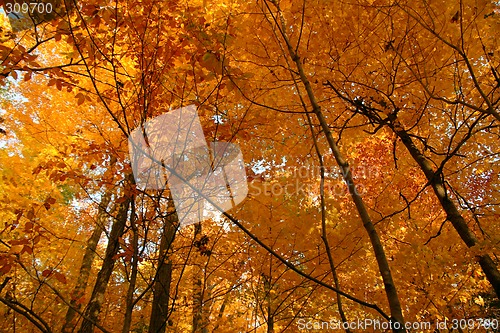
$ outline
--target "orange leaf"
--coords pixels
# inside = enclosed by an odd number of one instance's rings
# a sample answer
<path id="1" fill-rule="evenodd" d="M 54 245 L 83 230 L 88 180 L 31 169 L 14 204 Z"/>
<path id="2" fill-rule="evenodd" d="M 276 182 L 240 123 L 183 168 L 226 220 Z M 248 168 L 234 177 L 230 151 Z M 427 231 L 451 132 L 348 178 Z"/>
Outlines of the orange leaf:
<path id="1" fill-rule="evenodd" d="M 24 247 L 24 245 L 13 245 L 15 246 L 11 246 L 10 250 L 9 248 L 9 253 L 16 254 L 22 253 L 20 252 L 23 251 Z"/>

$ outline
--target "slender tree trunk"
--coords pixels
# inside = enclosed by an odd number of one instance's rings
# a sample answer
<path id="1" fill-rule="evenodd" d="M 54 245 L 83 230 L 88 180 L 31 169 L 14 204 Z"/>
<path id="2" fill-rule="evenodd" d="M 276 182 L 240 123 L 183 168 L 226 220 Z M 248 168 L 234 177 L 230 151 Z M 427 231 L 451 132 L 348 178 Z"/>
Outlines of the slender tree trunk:
<path id="1" fill-rule="evenodd" d="M 388 262 L 383 245 L 373 223 L 363 200 L 357 191 L 349 165 L 343 156 L 333 137 L 332 133 L 317 101 L 309 80 L 306 76 L 302 62 L 299 56 L 296 52 L 286 32 L 286 24 L 282 15 L 278 7 L 278 17 L 276 17 L 276 23 L 281 26 L 280 31 L 285 42 L 290 56 L 295 65 L 301 81 L 305 89 L 313 110 L 325 135 L 331 151 L 341 171 L 364 227 L 368 234 L 374 251 L 379 270 L 383 280 L 386 295 L 390 308 L 393 331 L 398 333 L 407 331 L 404 328 L 404 319 L 397 291 Z"/>
<path id="2" fill-rule="evenodd" d="M 195 270 L 193 284 L 193 306 L 192 329 L 192 333 L 203 333 L 207 330 L 205 328 L 205 324 L 203 321 L 203 284 L 201 276 L 202 272 L 200 268 L 196 266 Z"/>
<path id="3" fill-rule="evenodd" d="M 84 314 L 85 317 L 78 333 L 93 333 L 95 324 L 97 321 L 100 310 L 104 301 L 104 295 L 116 261 L 114 258 L 119 249 L 119 239 L 122 235 L 126 224 L 130 203 L 132 199 L 132 195 L 129 186 L 133 185 L 133 178 L 131 174 L 126 176 L 124 195 L 120 200 L 118 212 L 111 229 L 105 255 L 102 266 L 98 274 L 93 290 L 92 295 Z"/>
<path id="4" fill-rule="evenodd" d="M 165 219 L 160 243 L 158 268 L 153 283 L 153 301 L 149 327 L 149 333 L 165 333 L 167 323 L 169 316 L 169 299 L 172 271 L 172 264 L 168 253 L 175 236 L 178 224 L 178 218 L 172 199 L 169 198 L 167 211 L 169 216 Z"/>
<path id="5" fill-rule="evenodd" d="M 268 312 L 267 325 L 267 333 L 274 333 L 274 315 L 270 312 Z M 269 311 L 272 309 L 268 309 Z"/>
<path id="6" fill-rule="evenodd" d="M 262 277 L 264 281 L 265 301 L 266 303 L 267 301 L 267 316 L 266 320 L 267 326 L 267 333 L 274 333 L 274 310 L 272 306 L 272 298 L 271 294 L 272 286 L 271 268 L 269 274 L 269 277 L 262 273 Z"/>
<path id="7" fill-rule="evenodd" d="M 268 306 L 267 323 L 267 333 L 274 333 L 274 315 L 272 312 L 272 310 L 270 302 L 268 302 Z"/>
<path id="8" fill-rule="evenodd" d="M 431 185 L 443 209 L 447 213 L 447 218 L 452 224 L 454 228 L 458 233 L 461 238 L 468 247 L 472 247 L 478 243 L 477 238 L 468 226 L 465 220 L 450 197 L 448 192 L 445 186 L 442 171 L 435 172 L 429 160 L 424 156 L 413 142 L 410 136 L 399 122 L 394 114 L 389 117 L 391 128 L 401 140 L 411 155 L 424 173 L 427 179 Z M 485 254 L 476 257 L 486 277 L 493 287 L 498 298 L 500 298 L 500 273 L 496 265 L 489 255 Z"/>
<path id="9" fill-rule="evenodd" d="M 387 297 L 391 313 L 392 321 L 400 324 L 393 325 L 393 332 L 405 332 L 404 325 L 404 319 L 396 287 L 392 275 L 385 251 L 377 231 L 372 221 L 365 204 L 357 189 L 353 179 L 349 164 L 344 158 L 335 142 L 332 134 L 319 106 L 314 99 L 314 111 L 327 138 L 328 143 L 336 161 L 340 168 L 344 179 L 348 187 L 352 199 L 356 207 L 365 229 L 369 236 L 375 255 L 379 270 L 383 280 L 385 292 Z M 307 80 L 307 90 L 313 90 Z M 303 70 L 300 70 L 301 75 L 306 80 Z M 300 61 L 297 57 L 297 62 L 300 63 Z"/>
<path id="10" fill-rule="evenodd" d="M 323 156 L 318 145 L 317 139 L 314 130 L 312 120 L 309 114 L 306 114 L 313 139 L 315 149 L 320 165 L 320 188 L 321 210 L 321 238 L 324 244 L 325 250 L 327 254 L 328 259 L 332 275 L 335 286 L 336 289 L 340 290 L 340 284 L 328 239 L 326 221 L 326 208 L 324 188 L 325 176 L 325 169 Z M 343 323 L 345 324 L 344 329 L 347 333 L 351 333 L 348 323 L 347 318 L 343 309 L 341 294 L 337 293 L 337 305 L 340 317 Z"/>
<path id="11" fill-rule="evenodd" d="M 229 298 L 230 292 L 227 292 L 224 297 L 223 302 L 219 310 L 217 317 L 217 321 L 213 328 L 212 333 L 218 332 L 217 331 L 220 326 L 220 323 L 224 314 L 225 309 L 229 301 Z"/>
<path id="12" fill-rule="evenodd" d="M 131 227 L 133 235 L 132 243 L 133 249 L 133 254 L 131 260 L 131 270 L 126 300 L 126 305 L 125 312 L 124 321 L 122 329 L 122 333 L 128 333 L 130 330 L 132 320 L 132 316 L 134 305 L 134 294 L 136 283 L 138 271 L 138 244 L 139 236 L 136 223 L 135 214 L 135 204 L 132 200 L 131 207 L 132 205 L 130 220 Z"/>
<path id="13" fill-rule="evenodd" d="M 301 79 L 307 91 L 315 114 L 327 139 L 328 144 L 337 163 L 341 170 L 344 180 L 348 187 L 352 199 L 355 205 L 364 227 L 369 236 L 375 255 L 378 266 L 382 279 L 391 314 L 392 327 L 394 332 L 405 332 L 404 325 L 404 319 L 396 287 L 392 275 L 385 251 L 377 231 L 372 221 L 365 204 L 361 196 L 358 192 L 348 163 L 344 158 L 334 139 L 327 122 L 316 100 L 312 89 L 303 69 L 302 64 L 299 57 L 294 53 L 293 59 L 297 65 Z"/>
<path id="14" fill-rule="evenodd" d="M 76 317 L 77 312 L 81 309 L 82 305 L 81 301 L 85 293 L 87 287 L 92 266 L 95 257 L 97 245 L 103 232 L 108 215 L 107 209 L 112 195 L 109 189 L 102 198 L 100 204 L 95 227 L 92 234 L 88 240 L 83 259 L 80 269 L 77 283 L 72 292 L 71 297 L 70 305 L 68 308 L 65 318 L 65 322 L 62 329 L 63 332 L 73 332 L 77 324 Z"/>
<path id="15" fill-rule="evenodd" d="M 208 333 L 205 313 L 204 308 L 204 298 L 203 269 L 200 263 L 195 263 L 193 274 L 193 306 L 192 329 L 192 333 Z M 194 242 L 200 241 L 200 237 L 202 233 L 202 227 L 200 222 L 195 225 L 194 236 Z M 195 258 L 199 258 L 202 256 L 196 252 Z M 201 252 L 201 247 L 205 245 L 200 244 L 199 249 Z"/>

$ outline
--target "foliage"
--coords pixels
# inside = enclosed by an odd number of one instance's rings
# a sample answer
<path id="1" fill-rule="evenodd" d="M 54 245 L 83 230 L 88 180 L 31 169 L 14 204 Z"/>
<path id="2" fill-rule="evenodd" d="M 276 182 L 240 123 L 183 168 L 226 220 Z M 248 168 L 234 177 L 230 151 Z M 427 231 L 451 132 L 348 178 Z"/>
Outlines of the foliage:
<path id="1" fill-rule="evenodd" d="M 9 30 L 8 20 L 2 16 L 0 42 L 2 101 L 0 116 L 0 307 L 2 332 L 31 332 L 35 326 L 42 332 L 150 332 L 157 323 L 168 332 L 300 332 L 300 323 L 398 318 L 398 310 L 408 323 L 468 319 L 499 320 L 498 285 L 491 271 L 498 273 L 500 198 L 499 192 L 500 50 L 500 9 L 497 2 L 484 0 L 395 2 L 386 0 L 224 1 L 81 0 L 64 2 L 67 10 L 18 31 Z M 179 228 L 169 191 L 138 190 L 132 181 L 127 142 L 128 134 L 147 120 L 181 106 L 196 104 L 207 140 L 239 143 L 247 166 L 249 194 L 246 200 L 227 214 L 195 226 Z"/>

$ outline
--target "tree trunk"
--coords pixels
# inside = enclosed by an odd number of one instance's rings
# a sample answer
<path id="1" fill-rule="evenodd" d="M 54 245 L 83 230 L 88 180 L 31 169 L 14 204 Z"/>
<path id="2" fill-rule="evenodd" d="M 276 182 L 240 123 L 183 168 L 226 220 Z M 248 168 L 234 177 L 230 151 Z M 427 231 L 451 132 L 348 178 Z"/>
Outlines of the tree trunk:
<path id="1" fill-rule="evenodd" d="M 132 265 L 129 281 L 129 285 L 127 293 L 126 302 L 124 321 L 122 329 L 122 333 L 129 333 L 132 320 L 132 316 L 134 305 L 134 294 L 136 283 L 138 271 L 138 267 L 139 253 L 138 246 L 139 236 L 135 216 L 135 204 L 133 201 L 131 204 L 132 209 L 131 210 L 130 222 L 133 235 L 132 238 L 133 253 L 130 264 Z"/>
<path id="2" fill-rule="evenodd" d="M 118 212 L 112 227 L 109 237 L 105 255 L 102 266 L 98 274 L 93 290 L 92 295 L 84 314 L 85 317 L 78 333 L 92 333 L 94 329 L 94 325 L 97 321 L 100 310 L 104 301 L 104 295 L 115 264 L 116 259 L 114 257 L 117 253 L 119 249 L 119 239 L 122 235 L 126 224 L 130 203 L 132 199 L 132 195 L 129 187 L 133 182 L 132 174 L 126 175 L 125 191 L 124 195 L 120 200 Z"/>
<path id="3" fill-rule="evenodd" d="M 112 190 L 108 189 L 101 199 L 98 210 L 95 227 L 92 234 L 88 240 L 78 277 L 77 282 L 71 294 L 71 300 L 65 318 L 65 322 L 62 329 L 62 332 L 73 332 L 77 326 L 76 315 L 81 309 L 82 305 L 82 297 L 83 299 L 87 287 L 92 266 L 95 256 L 97 246 L 109 217 L 108 207 L 112 196 Z M 116 163 L 116 158 L 112 155 L 109 168 L 113 168 Z"/>
<path id="4" fill-rule="evenodd" d="M 411 155 L 424 173 L 427 179 L 431 185 L 444 211 L 446 212 L 447 218 L 452 224 L 454 228 L 458 233 L 460 237 L 469 248 L 477 244 L 477 238 L 468 226 L 465 220 L 450 197 L 448 192 L 445 186 L 442 171 L 435 172 L 429 160 L 424 156 L 413 142 L 410 136 L 399 122 L 394 114 L 389 117 L 391 128 L 401 140 Z M 484 254 L 477 257 L 479 263 L 488 280 L 493 287 L 498 298 L 500 298 L 500 273 L 495 263 L 488 254 Z"/>
<path id="5" fill-rule="evenodd" d="M 207 332 L 204 321 L 203 308 L 203 284 L 201 276 L 203 272 L 199 267 L 195 267 L 195 271 L 193 279 L 193 308 L 192 329 L 192 333 L 203 333 Z"/>
<path id="6" fill-rule="evenodd" d="M 103 197 L 100 204 L 95 227 L 92 234 L 88 240 L 83 259 L 80 269 L 77 283 L 71 294 L 71 300 L 65 318 L 65 322 L 62 329 L 63 332 L 73 332 L 77 324 L 76 317 L 77 311 L 80 311 L 82 305 L 81 301 L 84 296 L 87 286 L 93 262 L 95 257 L 97 245 L 100 239 L 105 226 L 105 223 L 108 217 L 107 207 L 108 207 L 111 197 L 111 192 L 109 189 Z"/>
<path id="7" fill-rule="evenodd" d="M 206 315 L 204 309 L 204 283 L 203 279 L 204 273 L 201 263 L 197 263 L 195 259 L 195 264 L 193 268 L 193 306 L 192 329 L 192 333 L 208 333 L 208 331 L 206 319 Z M 200 237 L 202 233 L 202 227 L 200 222 L 195 225 L 194 236 L 194 243 L 200 241 Z M 201 252 L 201 251 L 205 244 L 200 244 L 196 250 Z M 195 254 L 195 258 L 203 258 L 198 252 Z"/>
<path id="8" fill-rule="evenodd" d="M 220 308 L 217 316 L 217 320 L 212 331 L 212 333 L 216 333 L 219 327 L 220 327 L 220 323 L 224 314 L 225 309 L 228 303 L 229 303 L 229 299 L 230 293 L 232 290 L 231 288 L 231 291 L 228 291 L 224 296 L 224 298 L 222 304 Z"/>
<path id="9" fill-rule="evenodd" d="M 151 317 L 150 315 L 149 333 L 164 333 L 166 329 L 166 325 L 170 314 L 169 311 L 169 299 L 172 269 L 172 264 L 168 254 L 169 250 L 174 239 L 178 224 L 178 217 L 173 204 L 172 198 L 169 197 L 167 213 L 168 211 L 168 216 L 165 221 L 160 242 L 159 259 L 157 271 L 153 283 L 153 299 Z"/>
<path id="10" fill-rule="evenodd" d="M 368 234 L 374 251 L 379 270 L 383 280 L 386 295 L 390 308 L 393 331 L 397 333 L 406 332 L 404 328 L 404 319 L 397 291 L 388 262 L 383 245 L 377 232 L 362 198 L 357 191 L 349 165 L 343 156 L 333 137 L 332 133 L 317 101 L 310 83 L 305 73 L 302 61 L 292 45 L 286 32 L 286 24 L 283 17 L 279 11 L 275 22 L 281 26 L 280 31 L 285 42 L 290 56 L 295 65 L 301 81 L 306 91 L 310 103 L 324 133 L 331 151 L 341 171 L 364 227 Z"/>
<path id="11" fill-rule="evenodd" d="M 324 185 L 325 179 L 325 171 L 324 160 L 318 144 L 311 117 L 309 114 L 306 114 L 313 139 L 315 149 L 320 165 L 320 182 L 321 216 L 321 238 L 324 244 L 333 279 L 336 289 L 340 290 L 340 284 L 328 239 L 326 221 L 326 209 Z M 345 313 L 343 309 L 341 295 L 337 292 L 337 307 L 343 324 L 345 324 L 344 329 L 346 333 L 351 333 Z"/>
<path id="12" fill-rule="evenodd" d="M 303 83 L 309 96 L 315 114 L 327 139 L 331 151 L 337 163 L 341 170 L 344 180 L 347 185 L 352 199 L 355 205 L 364 227 L 369 236 L 384 285 L 386 296 L 388 301 L 391 314 L 392 327 L 394 332 L 407 332 L 404 328 L 404 319 L 396 287 L 392 275 L 385 251 L 377 231 L 372 221 L 365 204 L 362 198 L 358 192 L 348 163 L 344 158 L 334 139 L 327 122 L 316 100 L 309 82 L 303 69 L 300 59 L 297 55 L 293 54 L 293 58 L 296 64 Z"/>

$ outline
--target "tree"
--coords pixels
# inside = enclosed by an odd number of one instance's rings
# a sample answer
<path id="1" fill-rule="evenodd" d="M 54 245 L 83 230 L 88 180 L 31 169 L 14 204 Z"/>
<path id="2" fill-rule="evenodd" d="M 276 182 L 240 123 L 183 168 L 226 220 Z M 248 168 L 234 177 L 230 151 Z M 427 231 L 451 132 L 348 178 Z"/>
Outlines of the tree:
<path id="1" fill-rule="evenodd" d="M 18 31 L 11 31 L 4 16 L 1 45 L 3 92 L 0 140 L 0 234 L 0 311 L 6 320 L 0 324 L 3 331 L 158 332 L 288 332 L 314 326 L 344 328 L 357 319 L 397 322 L 392 331 L 412 331 L 402 323 L 428 322 L 432 329 L 446 318 L 451 331 L 452 320 L 484 318 L 487 325 L 495 325 L 498 315 L 498 101 L 498 4 L 491 2 L 397 2 L 360 0 L 355 2 L 266 0 L 247 2 L 117 0 L 113 2 L 67 1 L 59 14 Z M 244 156 L 249 188 L 248 198 L 235 208 L 201 224 L 181 227 L 167 181 L 163 190 L 144 189 L 135 184 L 128 149 L 128 135 L 150 119 L 186 105 L 195 104 L 207 141 L 237 142 Z"/>

